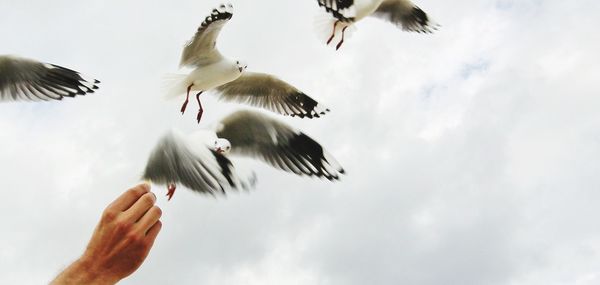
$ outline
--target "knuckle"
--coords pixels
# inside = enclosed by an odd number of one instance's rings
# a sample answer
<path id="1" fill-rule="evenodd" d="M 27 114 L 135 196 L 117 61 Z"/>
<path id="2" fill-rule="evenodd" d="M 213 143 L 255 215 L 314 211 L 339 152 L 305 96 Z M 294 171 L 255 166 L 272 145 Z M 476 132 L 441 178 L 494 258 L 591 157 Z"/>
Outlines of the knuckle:
<path id="1" fill-rule="evenodd" d="M 120 220 L 116 222 L 116 227 L 119 232 L 125 233 L 131 231 L 133 225 L 130 223 L 124 220 Z"/>
<path id="2" fill-rule="evenodd" d="M 105 221 L 112 221 L 116 219 L 118 214 L 117 212 L 112 209 L 107 209 L 103 212 L 102 217 L 102 219 Z"/>
<path id="3" fill-rule="evenodd" d="M 133 244 L 136 244 L 142 242 L 143 240 L 142 236 L 137 233 L 133 232 L 131 232 L 126 236 L 126 240 Z"/>
<path id="4" fill-rule="evenodd" d="M 139 188 L 132 188 L 128 190 L 128 195 L 132 197 L 138 197 L 144 194 L 144 192 Z"/>
<path id="5" fill-rule="evenodd" d="M 144 195 L 147 191 L 146 188 L 139 186 L 132 188 L 128 190 L 128 195 L 134 196 L 137 197 Z"/>
<path id="6" fill-rule="evenodd" d="M 134 191 L 130 189 L 131 190 L 126 191 L 122 197 L 123 200 L 134 201 L 138 199 L 141 195 L 142 194 L 138 194 Z"/>
<path id="7" fill-rule="evenodd" d="M 155 203 L 155 199 L 153 195 L 154 194 L 148 193 L 141 197 L 143 203 L 150 205 L 154 204 Z"/>

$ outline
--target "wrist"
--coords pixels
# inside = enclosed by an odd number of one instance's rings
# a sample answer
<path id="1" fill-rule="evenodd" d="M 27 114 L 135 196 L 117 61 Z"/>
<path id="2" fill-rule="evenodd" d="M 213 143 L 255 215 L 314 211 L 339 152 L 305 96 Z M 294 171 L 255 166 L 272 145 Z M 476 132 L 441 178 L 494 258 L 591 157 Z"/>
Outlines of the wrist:
<path id="1" fill-rule="evenodd" d="M 73 263 L 73 271 L 77 273 L 81 278 L 82 284 L 103 285 L 110 285 L 115 284 L 120 280 L 117 278 L 112 278 L 104 272 L 97 267 L 97 262 L 92 259 L 83 256 Z"/>
<path id="2" fill-rule="evenodd" d="M 75 261 L 72 266 L 73 268 L 73 272 L 76 272 L 81 278 L 85 283 L 92 283 L 96 284 L 95 282 L 101 274 L 95 269 L 94 268 L 93 263 L 82 257 Z"/>
<path id="3" fill-rule="evenodd" d="M 117 283 L 118 279 L 111 278 L 104 273 L 99 270 L 92 260 L 88 259 L 84 257 L 81 257 L 70 265 L 63 273 L 63 279 L 66 283 L 58 283 L 61 284 L 78 284 L 101 285 L 112 285 Z"/>

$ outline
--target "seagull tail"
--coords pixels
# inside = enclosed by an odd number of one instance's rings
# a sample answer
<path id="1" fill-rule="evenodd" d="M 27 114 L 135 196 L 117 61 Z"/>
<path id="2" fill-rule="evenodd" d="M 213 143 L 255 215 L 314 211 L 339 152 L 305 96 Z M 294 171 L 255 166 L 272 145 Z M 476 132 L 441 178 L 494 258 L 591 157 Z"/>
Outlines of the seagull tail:
<path id="1" fill-rule="evenodd" d="M 166 94 L 165 98 L 172 98 L 180 95 L 185 94 L 187 87 L 186 79 L 188 75 L 182 74 L 168 74 L 164 76 L 163 81 L 164 81 L 163 88 Z"/>
<path id="2" fill-rule="evenodd" d="M 345 22 L 340 22 L 329 14 L 324 12 L 317 14 L 314 20 L 313 25 L 314 30 L 317 37 L 319 41 L 325 44 L 330 46 L 335 47 L 342 38 L 342 30 L 347 27 L 344 33 L 344 41 L 351 37 L 356 30 L 356 26 L 351 23 Z M 332 34 L 335 36 L 332 39 Z M 335 33 L 334 30 L 334 25 L 335 27 Z M 329 44 L 327 43 L 329 40 Z"/>

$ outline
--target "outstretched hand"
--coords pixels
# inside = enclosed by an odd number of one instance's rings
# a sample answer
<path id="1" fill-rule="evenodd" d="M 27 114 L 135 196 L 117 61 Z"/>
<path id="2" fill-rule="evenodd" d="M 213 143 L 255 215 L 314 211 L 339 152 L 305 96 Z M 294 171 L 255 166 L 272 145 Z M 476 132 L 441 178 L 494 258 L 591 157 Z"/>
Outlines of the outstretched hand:
<path id="1" fill-rule="evenodd" d="M 151 192 L 149 184 L 140 184 L 124 193 L 106 208 L 82 257 L 62 272 L 51 284 L 114 284 L 131 274 L 140 267 L 147 256 L 162 226 L 160 219 L 161 211 L 159 207 L 155 206 L 156 196 Z"/>

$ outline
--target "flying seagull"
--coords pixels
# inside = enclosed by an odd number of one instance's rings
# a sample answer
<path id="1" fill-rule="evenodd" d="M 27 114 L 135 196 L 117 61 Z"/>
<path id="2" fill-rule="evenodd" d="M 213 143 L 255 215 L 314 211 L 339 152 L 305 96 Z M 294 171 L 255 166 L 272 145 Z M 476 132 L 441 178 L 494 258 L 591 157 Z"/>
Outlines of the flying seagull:
<path id="1" fill-rule="evenodd" d="M 172 198 L 176 189 L 176 184 L 180 184 L 194 191 L 210 194 L 225 193 L 225 190 L 254 187 L 255 177 L 244 177 L 240 175 L 230 160 L 218 149 L 205 143 L 208 137 L 206 133 L 200 131 L 188 137 L 176 132 L 171 132 L 162 137 L 152 152 L 148 161 L 143 175 L 143 179 L 160 184 L 167 184 L 167 191 L 168 201 Z"/>
<path id="2" fill-rule="evenodd" d="M 272 75 L 253 72 L 246 72 L 247 65 L 239 60 L 228 59 L 221 54 L 216 47 L 216 40 L 222 28 L 233 17 L 233 7 L 230 3 L 214 9 L 210 15 L 202 22 L 195 35 L 186 45 L 181 56 L 180 68 L 186 67 L 193 69 L 189 74 L 172 75 L 171 84 L 168 96 L 173 97 L 186 94 L 186 98 L 181 108 L 182 115 L 185 111 L 189 100 L 190 92 L 197 91 L 196 98 L 199 108 L 197 119 L 199 124 L 204 110 L 200 101 L 200 96 L 203 92 L 213 90 L 222 100 L 243 103 L 262 108 L 285 115 L 296 116 L 302 118 L 317 118 L 329 111 L 316 101 L 293 86 Z"/>
<path id="3" fill-rule="evenodd" d="M 259 159 L 278 169 L 299 175 L 314 176 L 333 181 L 339 179 L 345 172 L 336 160 L 317 142 L 305 134 L 277 120 L 255 111 L 237 111 L 221 120 L 214 130 L 200 130 L 186 137 L 171 133 L 165 136 L 154 149 L 147 164 L 143 179 L 169 186 L 167 196 L 171 199 L 178 183 L 192 190 L 202 193 L 225 193 L 226 189 L 249 188 L 254 185 L 255 179 L 252 175 L 243 176 L 238 174 L 229 158 L 229 154 Z"/>
<path id="4" fill-rule="evenodd" d="M 433 22 L 425 12 L 409 0 L 317 0 L 319 5 L 334 17 L 327 24 L 332 26 L 332 32 L 325 44 L 329 45 L 340 30 L 341 32 L 341 39 L 336 46 L 336 50 L 340 48 L 344 41 L 344 35 L 348 27 L 368 16 L 373 16 L 390 22 L 406 31 L 422 33 L 430 33 L 438 29 L 439 25 Z"/>
<path id="5" fill-rule="evenodd" d="M 5 101 L 38 101 L 61 100 L 65 97 L 74 97 L 78 95 L 84 95 L 88 93 L 93 93 L 95 89 L 98 89 L 99 80 L 83 78 L 79 72 L 56 65 L 52 64 L 44 63 L 29 59 L 6 55 L 0 55 L 0 102 Z"/>

